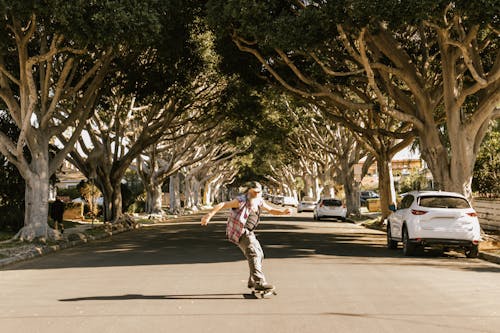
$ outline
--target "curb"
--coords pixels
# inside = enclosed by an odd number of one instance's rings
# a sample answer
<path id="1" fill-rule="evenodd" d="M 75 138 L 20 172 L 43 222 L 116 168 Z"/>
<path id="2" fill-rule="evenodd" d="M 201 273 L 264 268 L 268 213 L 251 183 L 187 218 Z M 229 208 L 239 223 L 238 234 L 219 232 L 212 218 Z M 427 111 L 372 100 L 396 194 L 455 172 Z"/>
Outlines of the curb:
<path id="1" fill-rule="evenodd" d="M 56 245 L 51 245 L 38 247 L 31 251 L 22 255 L 0 259 L 0 269 L 13 264 L 35 258 L 40 257 L 52 253 L 65 249 L 74 247 L 86 244 L 90 242 L 107 238 L 111 238 L 114 234 L 115 235 L 125 232 L 136 230 L 137 229 L 128 229 L 124 230 L 117 230 L 110 233 L 106 233 L 96 236 L 88 235 L 86 239 L 80 240 L 71 241 Z"/>
<path id="2" fill-rule="evenodd" d="M 480 252 L 479 254 L 479 258 L 496 264 L 500 264 L 500 256 L 498 255 L 488 253 L 484 252 Z"/>

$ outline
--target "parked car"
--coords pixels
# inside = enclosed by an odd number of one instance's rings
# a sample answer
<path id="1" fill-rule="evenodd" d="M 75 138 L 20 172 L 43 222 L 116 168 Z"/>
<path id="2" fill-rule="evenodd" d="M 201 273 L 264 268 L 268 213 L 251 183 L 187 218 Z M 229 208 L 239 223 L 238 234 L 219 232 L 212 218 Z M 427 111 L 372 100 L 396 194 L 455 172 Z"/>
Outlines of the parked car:
<path id="1" fill-rule="evenodd" d="M 285 196 L 283 199 L 283 206 L 288 206 L 297 207 L 298 205 L 298 201 L 295 197 L 291 197 Z"/>
<path id="2" fill-rule="evenodd" d="M 283 205 L 284 203 L 284 197 L 282 196 L 274 196 L 272 202 L 273 203 L 277 205 Z"/>
<path id="3" fill-rule="evenodd" d="M 298 213 L 306 211 L 313 212 L 316 206 L 316 203 L 312 198 L 308 197 L 304 197 L 300 202 L 297 207 L 297 211 Z"/>
<path id="4" fill-rule="evenodd" d="M 476 212 L 465 197 L 456 193 L 432 191 L 414 191 L 406 194 L 403 198 L 400 205 L 387 219 L 387 248 L 396 249 L 399 242 L 403 242 L 403 251 L 406 256 L 413 255 L 418 250 L 427 247 L 458 248 L 464 250 L 467 257 L 478 257 L 478 245 L 481 238 L 479 221 Z"/>
<path id="5" fill-rule="evenodd" d="M 375 199 L 379 198 L 379 196 L 376 192 L 372 191 L 361 191 L 360 194 L 360 203 L 362 206 L 366 206 L 367 204 L 367 199 Z"/>
<path id="6" fill-rule="evenodd" d="M 322 218 L 328 218 L 326 217 L 336 218 L 345 221 L 347 212 L 345 205 L 343 204 L 341 200 L 333 198 L 322 198 L 314 209 L 314 219 L 319 220 Z"/>

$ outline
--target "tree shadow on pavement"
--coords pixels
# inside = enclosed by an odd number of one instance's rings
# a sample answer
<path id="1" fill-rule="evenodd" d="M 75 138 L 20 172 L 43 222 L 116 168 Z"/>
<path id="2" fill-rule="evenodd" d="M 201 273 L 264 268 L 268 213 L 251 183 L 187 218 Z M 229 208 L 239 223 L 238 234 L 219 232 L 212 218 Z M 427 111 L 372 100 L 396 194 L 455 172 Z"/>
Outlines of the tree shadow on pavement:
<path id="1" fill-rule="evenodd" d="M 219 216 L 208 226 L 202 227 L 197 223 L 176 223 L 147 227 L 131 232 L 115 235 L 110 239 L 95 241 L 85 245 L 69 249 L 43 257 L 5 267 L 3 270 L 44 269 L 79 267 L 109 267 L 151 265 L 169 265 L 231 262 L 245 260 L 238 247 L 226 240 L 225 233 L 225 219 Z M 371 258 L 401 258 L 400 262 L 388 261 L 374 261 L 373 264 L 412 265 L 422 265 L 422 261 L 417 258 L 404 258 L 401 251 L 388 250 L 385 245 L 385 235 L 379 232 L 365 229 L 346 223 L 325 222 L 307 223 L 300 216 L 300 223 L 293 223 L 293 217 L 287 217 L 287 221 L 275 218 L 271 220 L 266 216 L 256 232 L 264 250 L 266 259 L 322 257 L 339 258 L 362 258 L 365 262 Z M 436 258 L 436 266 L 446 264 L 447 258 Z M 467 269 L 474 270 L 474 266 Z"/>

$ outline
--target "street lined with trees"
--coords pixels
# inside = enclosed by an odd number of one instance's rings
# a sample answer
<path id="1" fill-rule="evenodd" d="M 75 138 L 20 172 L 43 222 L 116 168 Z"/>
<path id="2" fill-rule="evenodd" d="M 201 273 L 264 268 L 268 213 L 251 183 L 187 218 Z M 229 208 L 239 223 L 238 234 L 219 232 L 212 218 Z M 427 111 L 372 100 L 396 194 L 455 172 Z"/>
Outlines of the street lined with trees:
<path id="1" fill-rule="evenodd" d="M 203 208 L 226 197 L 249 179 L 260 180 L 269 188 L 295 198 L 337 196 L 340 189 L 350 215 L 358 215 L 360 183 L 372 164 L 376 162 L 382 220 L 389 215 L 389 205 L 397 202 L 393 181 L 391 161 L 396 154 L 412 145 L 417 147 L 432 175 L 434 188 L 461 193 L 472 199 L 472 189 L 492 194 L 498 168 L 494 153 L 499 151 L 495 122 L 500 116 L 499 1 L 404 1 L 346 1 L 326 2 L 304 1 L 146 1 L 141 3 L 110 1 L 103 3 L 48 0 L 42 5 L 35 1 L 1 1 L 0 83 L 1 117 L 0 146 L 6 178 L 14 180 L 16 171 L 19 182 L 4 182 L 5 186 L 24 186 L 24 201 L 4 198 L 0 203 L 24 206 L 24 225 L 16 236 L 21 240 L 56 239 L 61 235 L 47 224 L 49 193 L 64 160 L 70 161 L 103 195 L 103 220 L 118 223 L 126 210 L 122 195 L 127 173 L 133 173 L 144 187 L 145 212 L 151 216 L 165 216 L 163 192 L 169 192 L 170 213 Z M 355 177 L 354 167 L 364 161 L 360 174 Z M 481 147 L 486 137 L 490 150 Z"/>
<path id="2" fill-rule="evenodd" d="M 315 332 L 492 332 L 500 326 L 499 312 L 500 213 L 500 0 L 105 0 L 0 0 L 0 291 L 0 328 L 7 331 L 135 332 L 140 331 Z M 262 297 L 262 306 L 248 306 Z"/>

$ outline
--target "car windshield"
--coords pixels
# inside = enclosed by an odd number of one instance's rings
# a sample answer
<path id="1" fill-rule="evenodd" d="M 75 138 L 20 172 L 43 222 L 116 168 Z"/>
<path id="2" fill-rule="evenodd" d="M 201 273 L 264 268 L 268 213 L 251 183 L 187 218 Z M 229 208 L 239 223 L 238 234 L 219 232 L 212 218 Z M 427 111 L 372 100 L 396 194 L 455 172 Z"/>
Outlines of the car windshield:
<path id="1" fill-rule="evenodd" d="M 326 200 L 323 200 L 324 207 L 325 206 L 342 206 L 342 204 L 340 200 L 330 199 Z"/>
<path id="2" fill-rule="evenodd" d="M 420 198 L 420 207 L 437 208 L 443 208 L 460 209 L 471 208 L 467 200 L 463 198 L 450 196 L 425 196 Z"/>

